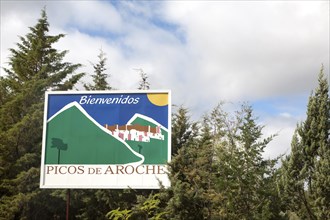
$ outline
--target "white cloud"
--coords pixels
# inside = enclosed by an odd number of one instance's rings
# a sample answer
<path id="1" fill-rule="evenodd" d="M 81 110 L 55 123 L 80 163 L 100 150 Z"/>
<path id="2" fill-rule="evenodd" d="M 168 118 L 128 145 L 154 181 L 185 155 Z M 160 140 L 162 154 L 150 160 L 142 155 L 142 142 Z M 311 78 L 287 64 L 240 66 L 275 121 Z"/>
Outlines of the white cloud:
<path id="1" fill-rule="evenodd" d="M 284 112 L 279 115 L 284 118 L 288 118 L 288 119 L 292 117 L 292 115 L 291 114 L 287 112 Z"/>
<path id="2" fill-rule="evenodd" d="M 59 3 L 60 2 L 52 2 L 48 3 L 50 8 L 49 12 L 50 22 L 58 26 L 66 28 L 78 28 L 86 31 L 107 32 L 112 32 L 117 33 L 122 31 L 125 26 L 123 23 L 120 15 L 112 5 L 104 1 L 81 1 L 79 2 L 71 1 Z"/>
<path id="3" fill-rule="evenodd" d="M 293 135 L 296 128 L 297 122 L 301 120 L 297 117 L 293 117 L 286 113 L 282 114 L 268 118 L 264 122 L 265 126 L 263 130 L 264 134 L 264 137 L 269 137 L 272 135 L 277 135 L 273 139 L 267 146 L 264 150 L 265 150 L 263 155 L 265 158 L 269 158 L 273 159 L 283 154 L 289 154 L 291 149 L 291 140 Z"/>
<path id="4" fill-rule="evenodd" d="M 178 22 L 182 25 L 187 37 L 187 45 L 199 58 L 194 62 L 199 73 L 194 75 L 200 86 L 205 89 L 204 93 L 211 95 L 216 91 L 220 98 L 239 99 L 254 99 L 291 93 L 297 93 L 312 88 L 311 82 L 315 81 L 315 77 L 322 63 L 329 67 L 329 11 L 329 4 L 322 2 L 244 2 L 216 2 L 169 2 L 165 16 L 172 22 Z"/>
<path id="5" fill-rule="evenodd" d="M 0 1 L 0 15 L 1 13 L 0 22 L 0 34 L 1 32 L 0 41 L 0 48 L 1 52 L 0 57 L 0 76 L 4 76 L 4 72 L 1 67 L 7 67 L 6 63 L 10 60 L 8 60 L 10 54 L 9 49 L 12 48 L 16 48 L 15 44 L 19 42 L 19 36 L 23 36 L 29 31 L 28 27 L 32 25 L 36 20 L 40 14 L 40 11 L 36 10 L 23 2 L 17 8 L 17 4 L 14 2 L 4 2 Z M 24 6 L 26 6 L 25 11 L 24 10 Z"/>
<path id="6" fill-rule="evenodd" d="M 71 62 L 84 64 L 82 71 L 94 72 L 89 62 L 96 62 L 100 47 L 107 54 L 108 71 L 111 75 L 111 85 L 120 89 L 134 89 L 138 87 L 139 75 L 133 68 L 142 68 L 148 75 L 153 89 L 172 89 L 173 103 L 179 105 L 183 104 L 191 109 L 193 115 L 201 115 L 212 108 L 221 100 L 236 102 L 241 101 L 270 100 L 274 97 L 289 96 L 306 98 L 317 83 L 317 74 L 323 62 L 325 71 L 329 72 L 329 1 L 292 1 L 288 2 L 278 1 L 207 1 L 123 2 L 117 2 L 113 5 L 106 1 L 6 1 L 1 3 L 1 67 L 6 66 L 7 58 L 9 54 L 8 49 L 14 47 L 19 40 L 17 35 L 25 35 L 28 31 L 28 27 L 35 24 L 40 15 L 40 10 L 46 5 L 51 34 L 65 33 L 66 37 L 60 40 L 56 47 L 61 50 L 70 50 L 66 59 Z M 275 144 L 264 154 L 271 155 L 278 151 L 282 152 L 287 149 L 296 124 L 300 118 L 295 116 L 298 108 L 307 108 L 303 105 L 293 106 L 297 103 L 286 102 L 286 106 L 279 112 L 262 115 L 268 134 L 280 132 L 273 142 Z M 88 75 L 84 80 L 92 80 Z M 1 76 L 5 73 L 1 70 Z"/>

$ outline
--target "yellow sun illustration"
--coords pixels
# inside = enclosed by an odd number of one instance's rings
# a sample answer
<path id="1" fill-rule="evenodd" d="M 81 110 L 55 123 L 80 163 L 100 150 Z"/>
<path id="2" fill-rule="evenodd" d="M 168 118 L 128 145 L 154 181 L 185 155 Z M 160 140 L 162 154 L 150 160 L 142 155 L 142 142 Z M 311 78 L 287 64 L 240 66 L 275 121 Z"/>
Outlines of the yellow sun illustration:
<path id="1" fill-rule="evenodd" d="M 147 96 L 150 102 L 154 104 L 155 105 L 160 106 L 164 106 L 168 105 L 168 94 L 166 93 L 150 93 L 148 94 L 147 95 Z"/>

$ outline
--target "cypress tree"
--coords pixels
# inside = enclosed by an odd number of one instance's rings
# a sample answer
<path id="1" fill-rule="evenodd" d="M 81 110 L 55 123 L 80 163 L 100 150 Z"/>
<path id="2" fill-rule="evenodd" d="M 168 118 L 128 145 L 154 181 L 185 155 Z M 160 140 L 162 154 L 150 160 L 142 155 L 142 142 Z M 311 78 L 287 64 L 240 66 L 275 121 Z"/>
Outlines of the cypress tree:
<path id="1" fill-rule="evenodd" d="M 330 108 L 329 89 L 329 85 L 327 79 L 324 74 L 323 67 L 322 68 L 318 79 L 319 85 L 315 92 L 315 103 L 318 107 L 317 112 L 318 117 L 317 124 L 317 128 L 318 132 L 317 137 L 317 144 L 315 144 L 317 147 L 315 162 L 315 181 L 313 186 L 314 188 L 313 203 L 315 207 L 315 214 L 318 219 L 330 219 Z"/>
<path id="2" fill-rule="evenodd" d="M 292 143 L 290 155 L 282 168 L 282 174 L 285 181 L 282 182 L 284 190 L 287 196 L 295 194 L 298 196 L 296 200 L 287 201 L 287 212 L 294 211 L 300 218 L 315 219 L 326 219 L 330 218 L 330 186 L 329 150 L 330 146 L 329 142 L 330 126 L 330 111 L 329 88 L 328 82 L 324 74 L 324 70 L 322 65 L 318 78 L 318 85 L 309 98 L 307 109 L 307 115 L 306 119 L 297 129 L 297 138 L 295 135 Z M 295 201 L 299 204 L 296 204 L 292 201 Z M 295 179 L 295 183 L 291 182 Z"/>
<path id="3" fill-rule="evenodd" d="M 314 94 L 310 96 L 307 108 L 307 117 L 302 127 L 298 132 L 301 137 L 303 148 L 303 155 L 304 165 L 301 171 L 302 177 L 307 187 L 307 192 L 310 197 L 310 204 L 313 208 L 313 212 L 309 213 L 310 219 L 316 219 L 316 216 L 322 216 L 327 215 L 325 211 L 321 211 L 329 208 L 329 203 L 325 204 L 327 196 L 325 194 L 329 193 L 326 186 L 330 183 L 326 181 L 328 177 L 324 178 L 324 176 L 329 174 L 329 168 L 326 168 L 327 160 L 329 152 L 329 128 L 330 130 L 329 121 L 330 119 L 329 88 L 327 80 L 323 72 L 323 68 L 322 66 L 318 78 L 318 86 L 315 90 Z"/>
<path id="4" fill-rule="evenodd" d="M 297 125 L 297 128 L 293 136 L 291 143 L 291 152 L 282 162 L 282 166 L 280 170 L 279 188 L 279 192 L 282 199 L 284 205 L 283 208 L 284 212 L 288 215 L 295 215 L 299 216 L 303 219 L 308 219 L 312 212 L 312 208 L 310 205 L 310 199 L 308 194 L 304 188 L 304 181 L 301 175 L 301 171 L 303 168 L 304 164 L 302 146 L 300 138 L 298 134 L 298 129 L 299 131 L 301 125 Z"/>

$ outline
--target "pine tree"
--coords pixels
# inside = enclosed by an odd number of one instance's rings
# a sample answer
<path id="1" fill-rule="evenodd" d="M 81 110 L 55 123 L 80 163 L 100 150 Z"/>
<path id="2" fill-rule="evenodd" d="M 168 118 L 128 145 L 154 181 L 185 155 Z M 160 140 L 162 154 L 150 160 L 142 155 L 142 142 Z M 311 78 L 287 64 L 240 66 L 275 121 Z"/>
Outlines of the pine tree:
<path id="1" fill-rule="evenodd" d="M 49 29 L 49 25 L 45 10 L 42 10 L 41 16 L 36 25 L 30 28 L 30 32 L 24 37 L 20 37 L 21 42 L 17 44 L 17 49 L 11 49 L 11 55 L 9 59 L 9 68 L 3 70 L 8 74 L 1 81 L 1 91 L 7 91 L 1 96 L 0 115 L 0 166 L 1 170 L 0 175 L 0 190 L 1 194 L 0 203 L 0 217 L 6 219 L 46 219 L 50 216 L 55 216 L 60 212 L 61 204 L 56 207 L 46 206 L 52 201 L 57 202 L 56 199 L 49 195 L 49 191 L 39 190 L 39 182 L 42 129 L 43 109 L 44 92 L 48 90 L 64 90 L 71 89 L 74 85 L 83 75 L 82 73 L 74 74 L 80 66 L 80 64 L 73 64 L 62 61 L 68 51 L 59 51 L 51 46 L 64 36 L 63 34 L 53 36 L 48 35 Z"/>
<path id="2" fill-rule="evenodd" d="M 141 79 L 139 83 L 139 85 L 138 89 L 141 90 L 149 90 L 150 88 L 150 83 L 148 81 L 148 75 L 142 70 L 144 69 L 135 69 L 139 72 Z"/>
<path id="3" fill-rule="evenodd" d="M 109 75 L 105 73 L 106 69 L 106 62 L 107 60 L 105 56 L 106 55 L 101 49 L 99 54 L 98 57 L 99 60 L 97 64 L 92 64 L 94 69 L 94 75 L 92 75 L 93 79 L 93 85 L 91 84 L 85 84 L 84 86 L 86 90 L 111 90 L 112 88 L 107 81 L 107 79 L 109 76 Z"/>

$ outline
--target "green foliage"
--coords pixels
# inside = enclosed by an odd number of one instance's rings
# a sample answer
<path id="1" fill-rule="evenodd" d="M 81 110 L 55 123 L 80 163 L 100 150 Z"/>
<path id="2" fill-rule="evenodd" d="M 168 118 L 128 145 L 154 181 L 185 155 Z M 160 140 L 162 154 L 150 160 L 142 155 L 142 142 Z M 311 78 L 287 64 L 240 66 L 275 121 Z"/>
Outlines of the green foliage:
<path id="1" fill-rule="evenodd" d="M 161 193 L 157 193 L 155 194 L 151 193 L 147 198 L 143 196 L 138 196 L 137 204 L 134 206 L 133 210 L 134 214 L 132 215 L 132 219 L 143 219 L 148 220 L 146 219 L 155 220 L 162 220 L 164 215 L 166 214 L 163 207 L 160 206 L 162 206 L 162 202 Z"/>
<path id="2" fill-rule="evenodd" d="M 237 219 L 241 218 L 246 219 L 280 219 L 279 212 L 276 204 L 279 199 L 276 195 L 276 191 L 274 191 L 275 166 L 277 159 L 271 160 L 265 160 L 262 156 L 264 149 L 273 137 L 262 139 L 262 126 L 256 124 L 257 119 L 253 117 L 252 107 L 243 105 L 241 111 L 235 116 L 235 120 L 226 121 L 223 115 L 227 115 L 218 110 L 217 117 L 218 121 L 222 121 L 222 125 L 218 129 L 218 133 L 223 135 L 218 135 L 216 156 L 217 154 L 217 190 L 222 193 L 223 197 L 219 207 L 219 212 L 221 217 L 227 219 Z M 228 127 L 229 123 L 234 127 Z"/>
<path id="3" fill-rule="evenodd" d="M 287 210 L 286 213 L 299 213 L 300 217 L 304 218 L 308 218 L 308 212 L 311 212 L 310 208 L 311 207 L 307 206 L 309 199 L 308 193 L 304 189 L 304 182 L 301 176 L 301 171 L 304 165 L 301 142 L 300 142 L 297 130 L 299 129 L 299 125 L 292 139 L 291 148 L 291 154 L 287 156 L 283 161 L 282 159 L 281 176 L 279 180 L 279 188 L 280 194 L 285 205 L 284 210 Z"/>
<path id="4" fill-rule="evenodd" d="M 120 210 L 120 208 L 114 209 L 107 213 L 106 217 L 109 219 L 120 219 L 149 220 L 147 219 L 154 220 L 163 220 L 162 216 L 166 214 L 160 206 L 161 204 L 160 194 L 158 193 L 156 194 L 150 193 L 148 197 L 146 199 L 146 197 L 142 195 L 138 195 L 137 198 L 137 204 L 133 207 L 130 209 L 126 209 Z"/>
<path id="5" fill-rule="evenodd" d="M 324 75 L 322 66 L 318 80 L 319 86 L 316 90 L 315 94 L 316 104 L 319 107 L 317 112 L 319 116 L 318 124 L 317 128 L 319 132 L 317 138 L 318 136 L 317 143 L 318 147 L 315 162 L 315 181 L 314 183 L 315 189 L 313 197 L 313 204 L 315 207 L 315 214 L 318 219 L 330 219 L 330 106 L 329 89 L 329 85 L 327 79 Z"/>
<path id="6" fill-rule="evenodd" d="M 236 116 L 231 116 L 222 109 L 223 102 L 212 110 L 210 114 L 205 116 L 199 126 L 200 133 L 185 144 L 178 150 L 178 154 L 173 157 L 170 166 L 170 178 L 172 185 L 168 192 L 171 196 L 166 209 L 168 219 L 281 219 L 278 198 L 275 183 L 275 166 L 277 159 L 271 160 L 266 160 L 261 157 L 264 149 L 274 136 L 262 140 L 262 126 L 257 125 L 250 106 L 243 106 Z M 176 133 L 183 135 L 176 137 L 179 141 L 186 132 Z"/>
<path id="7" fill-rule="evenodd" d="M 113 210 L 106 214 L 108 215 L 106 215 L 109 219 L 114 220 L 128 220 L 132 215 L 132 210 L 126 210 L 128 209 L 123 210 L 120 210 L 120 208 Z"/>
<path id="8" fill-rule="evenodd" d="M 281 181 L 279 181 L 279 190 L 285 200 L 286 207 L 282 209 L 287 213 L 293 213 L 303 219 L 330 219 L 330 180 L 329 176 L 330 172 L 329 163 L 330 154 L 329 150 L 330 120 L 330 111 L 329 88 L 328 82 L 323 72 L 322 66 L 318 79 L 318 86 L 309 98 L 307 109 L 307 117 L 304 122 L 297 126 L 297 130 L 293 138 L 291 146 L 291 153 L 283 162 L 283 166 L 281 169 Z"/>
<path id="9" fill-rule="evenodd" d="M 143 69 L 136 69 L 139 73 L 141 78 L 140 80 L 138 89 L 141 90 L 149 90 L 150 88 L 150 83 L 148 81 L 148 77 L 147 73 L 144 72 Z"/>
<path id="10" fill-rule="evenodd" d="M 172 155 L 176 155 L 177 154 L 179 149 L 180 149 L 185 145 L 190 144 L 190 142 L 194 141 L 194 139 L 197 135 L 197 123 L 192 123 L 188 114 L 188 109 L 187 109 L 182 106 L 180 106 L 175 114 L 172 115 L 172 143 L 171 141 L 172 147 Z"/>
<path id="11" fill-rule="evenodd" d="M 39 191 L 39 174 L 42 130 L 43 108 L 44 92 L 48 90 L 72 89 L 72 86 L 81 78 L 83 74 L 73 74 L 81 65 L 62 61 L 67 51 L 59 52 L 51 46 L 64 36 L 61 34 L 53 36 L 47 34 L 49 25 L 47 19 L 46 12 L 42 10 L 41 17 L 34 27 L 30 27 L 30 32 L 24 37 L 20 37 L 21 42 L 17 44 L 17 49 L 11 49 L 11 55 L 9 59 L 9 68 L 4 70 L 8 74 L 0 79 L 0 87 L 1 91 L 0 100 L 0 151 L 2 152 L 0 156 L 0 190 L 1 194 L 0 203 L 0 218 L 11 219 L 45 219 L 52 212 L 55 216 L 54 208 L 50 208 L 45 201 L 50 202 L 57 199 L 50 196 L 44 201 L 39 201 L 45 198 L 46 191 Z"/>
<path id="12" fill-rule="evenodd" d="M 159 198 L 158 200 L 158 195 L 153 195 L 151 194 L 147 200 L 142 203 L 142 206 L 137 206 L 138 210 L 140 210 L 145 213 L 146 213 L 147 216 L 152 216 L 156 212 L 159 207 L 158 206 L 160 202 Z"/>
<path id="13" fill-rule="evenodd" d="M 93 79 L 93 85 L 91 84 L 84 84 L 85 89 L 88 90 L 110 90 L 113 88 L 108 84 L 107 79 L 110 76 L 105 73 L 106 69 L 106 64 L 107 58 L 106 60 L 105 54 L 101 49 L 99 54 L 98 57 L 99 60 L 97 64 L 92 64 L 94 69 L 94 74 L 92 75 Z"/>

